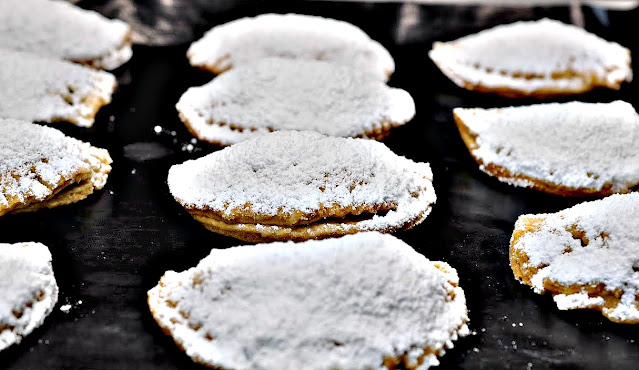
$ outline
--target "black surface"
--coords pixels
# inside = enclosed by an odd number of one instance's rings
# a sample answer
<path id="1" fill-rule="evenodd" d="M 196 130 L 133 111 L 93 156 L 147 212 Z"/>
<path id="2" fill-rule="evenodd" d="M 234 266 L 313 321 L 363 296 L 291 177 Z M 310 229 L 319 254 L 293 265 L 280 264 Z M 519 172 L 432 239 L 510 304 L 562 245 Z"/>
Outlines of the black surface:
<path id="1" fill-rule="evenodd" d="M 568 22 L 568 11 L 564 8 L 531 8 L 525 9 L 407 6 L 384 4 L 305 2 L 269 3 L 264 1 L 201 12 L 192 31 L 195 39 L 214 24 L 268 11 L 316 14 L 346 20 L 356 24 L 387 47 L 396 60 L 396 71 L 389 84 L 409 91 L 416 101 L 417 117 L 407 125 L 397 129 L 384 141 L 395 153 L 432 164 L 438 200 L 431 215 L 414 229 L 394 234 L 431 259 L 444 260 L 457 269 L 467 298 L 473 334 L 456 342 L 455 347 L 442 358 L 441 369 L 548 368 L 637 368 L 639 361 L 638 327 L 611 323 L 596 311 L 558 311 L 550 296 L 541 296 L 514 280 L 508 262 L 508 243 L 516 217 L 524 213 L 553 212 L 581 202 L 506 185 L 480 172 L 460 138 L 450 115 L 454 106 L 485 107 L 527 104 L 533 101 L 511 100 L 462 90 L 446 79 L 426 56 L 433 40 L 450 40 L 500 22 L 548 16 Z M 188 87 L 203 84 L 213 76 L 189 67 L 185 54 L 189 42 L 167 47 L 135 46 L 133 60 L 115 72 L 121 84 L 111 104 L 100 111 L 94 128 L 80 129 L 68 124 L 54 125 L 70 135 L 108 149 L 115 161 L 105 189 L 76 204 L 30 214 L 8 216 L 0 218 L 0 242 L 38 241 L 50 246 L 60 291 L 59 303 L 43 325 L 17 345 L 0 353 L 0 368 L 21 369 L 52 368 L 120 369 L 125 368 L 164 369 L 197 368 L 154 323 L 146 304 L 146 291 L 155 285 L 166 269 L 180 271 L 193 266 L 213 248 L 223 248 L 244 243 L 206 231 L 173 200 L 165 183 L 169 166 L 219 149 L 204 143 L 196 143 L 194 152 L 182 150 L 192 138 L 178 118 L 173 105 Z M 639 55 L 639 46 L 633 30 L 639 12 L 611 13 L 596 18 L 591 10 L 585 9 L 587 29 L 608 39 L 618 41 Z M 615 91 L 598 90 L 576 98 L 587 101 L 610 101 L 621 98 L 637 106 L 636 82 Z M 64 303 L 73 305 L 67 314 L 59 309 Z M 159 135 L 154 132 L 155 125 L 163 128 Z M 95 6 L 113 5 L 103 1 Z"/>

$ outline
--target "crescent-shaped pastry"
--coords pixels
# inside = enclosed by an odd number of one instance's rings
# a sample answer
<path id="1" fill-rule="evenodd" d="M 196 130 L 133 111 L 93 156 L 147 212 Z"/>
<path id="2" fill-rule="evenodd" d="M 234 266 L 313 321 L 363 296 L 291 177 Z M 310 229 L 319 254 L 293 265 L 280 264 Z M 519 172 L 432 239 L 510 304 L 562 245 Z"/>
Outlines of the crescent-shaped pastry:
<path id="1" fill-rule="evenodd" d="M 560 104 L 555 103 L 528 106 L 491 109 L 454 109 L 454 117 L 462 137 L 474 159 L 478 162 L 482 171 L 512 185 L 532 188 L 549 193 L 567 196 L 604 196 L 632 191 L 639 186 L 639 116 L 630 104 L 620 101 L 598 104 L 575 102 Z"/>
<path id="2" fill-rule="evenodd" d="M 250 242 L 315 239 L 367 231 L 391 232 L 397 229 L 409 228 L 419 223 L 429 214 L 436 199 L 432 183 L 432 173 L 428 163 L 417 163 L 395 154 L 381 143 L 371 140 L 329 137 L 313 132 L 280 131 L 245 141 L 198 159 L 174 166 L 169 170 L 168 183 L 172 195 L 197 220 L 212 231 Z"/>
<path id="3" fill-rule="evenodd" d="M 632 80 L 631 60 L 630 51 L 616 43 L 606 41 L 578 27 L 547 19 L 537 21 L 521 22 L 499 26 L 449 42 L 435 42 L 429 55 L 442 72 L 460 87 L 481 92 L 489 92 L 512 98 L 524 97 L 547 98 L 558 96 L 582 93 L 600 86 L 618 90 L 622 82 Z"/>
<path id="4" fill-rule="evenodd" d="M 91 66 L 95 68 L 111 70 L 127 62 L 132 56 L 130 26 L 119 20 L 110 20 L 95 12 L 82 9 L 64 1 L 42 0 L 1 0 L 0 5 L 0 48 L 34 53 L 66 60 Z"/>
<path id="5" fill-rule="evenodd" d="M 187 53 L 191 65 L 219 74 L 233 67 L 265 57 L 281 57 L 285 58 L 323 60 L 351 66 L 374 73 L 380 79 L 387 80 L 394 70 L 394 61 L 388 51 L 380 44 L 372 39 L 359 28 L 347 22 L 315 16 L 292 14 L 265 14 L 252 18 L 243 18 L 212 28 L 202 38 L 191 45 Z"/>
<path id="6" fill-rule="evenodd" d="M 0 113 L 1 118 L 13 118 L 28 121 L 48 122 L 67 121 L 82 127 L 89 127 L 93 125 L 98 110 L 103 106 L 111 102 L 111 98 L 116 86 L 115 77 L 109 73 L 64 61 L 39 56 L 29 53 L 18 52 L 0 49 Z"/>
<path id="7" fill-rule="evenodd" d="M 0 243 L 0 351 L 20 341 L 43 323 L 44 319 L 50 314 L 58 299 L 58 289 L 51 265 L 51 253 L 47 247 L 39 243 L 27 242 L 28 243 L 6 244 Z"/>
<path id="8" fill-rule="evenodd" d="M 42 208 L 50 208 L 75 202 L 84 199 L 96 189 L 102 189 L 111 170 L 109 153 L 105 150 L 66 136 L 61 132 L 55 129 L 27 122 L 0 118 L 0 193 L 0 215 L 38 210 Z"/>
<path id="9" fill-rule="evenodd" d="M 444 262 L 430 261 L 396 237 L 376 233 L 361 233 L 340 238 L 300 243 L 278 243 L 214 250 L 195 267 L 180 273 L 169 270 L 148 294 L 149 307 L 156 321 L 195 362 L 219 369 L 426 369 L 439 364 L 437 357 L 453 346 L 452 341 L 468 333 L 468 319 L 464 292 L 458 285 L 457 271 Z"/>
<path id="10" fill-rule="evenodd" d="M 350 67 L 321 61 L 268 58 L 237 67 L 219 76 L 204 86 L 191 88 L 182 96 L 176 106 L 185 125 L 198 139 L 221 145 L 227 145 L 278 130 L 304 130 L 315 131 L 332 136 L 351 137 L 363 137 L 381 139 L 390 133 L 391 128 L 399 126 L 412 119 L 415 113 L 414 101 L 406 91 L 389 87 L 382 81 L 372 78 L 370 74 Z"/>
<path id="11" fill-rule="evenodd" d="M 635 232 L 639 218 L 639 193 L 613 195 L 604 199 L 580 204 L 568 209 L 552 214 L 522 215 L 517 220 L 510 244 L 510 261 L 515 277 L 524 284 L 532 286 L 537 293 L 551 292 L 558 308 L 563 310 L 585 308 L 596 309 L 613 322 L 635 324 L 639 323 L 639 238 Z"/>

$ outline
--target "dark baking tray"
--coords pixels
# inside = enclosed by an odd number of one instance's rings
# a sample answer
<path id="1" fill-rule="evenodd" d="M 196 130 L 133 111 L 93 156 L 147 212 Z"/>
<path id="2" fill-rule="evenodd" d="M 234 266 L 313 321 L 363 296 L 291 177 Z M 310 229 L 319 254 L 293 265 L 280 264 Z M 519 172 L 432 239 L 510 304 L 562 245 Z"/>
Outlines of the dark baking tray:
<path id="1" fill-rule="evenodd" d="M 179 271 L 192 267 L 212 249 L 243 244 L 207 231 L 174 201 L 167 189 L 166 177 L 169 166 L 219 149 L 204 143 L 196 143 L 192 151 L 187 147 L 192 138 L 178 118 L 173 105 L 188 87 L 206 83 L 212 76 L 189 66 L 185 55 L 189 42 L 217 23 L 265 12 L 295 12 L 327 16 L 353 22 L 388 48 L 396 60 L 396 71 L 389 84 L 409 91 L 416 101 L 417 115 L 408 125 L 394 130 L 384 143 L 397 153 L 432 165 L 438 200 L 431 215 L 415 229 L 395 234 L 432 260 L 444 260 L 457 269 L 467 297 L 472 335 L 458 340 L 441 361 L 441 369 L 550 368 L 637 368 L 639 364 L 639 334 L 636 327 L 613 324 L 594 311 L 558 311 L 550 297 L 537 295 L 513 279 L 508 260 L 508 246 L 515 219 L 522 213 L 554 212 L 582 201 L 507 186 L 479 171 L 462 142 L 451 117 L 452 107 L 488 107 L 527 104 L 533 100 L 511 100 L 462 90 L 446 79 L 426 56 L 433 40 L 448 40 L 504 22 L 549 17 L 570 22 L 566 7 L 536 8 L 468 7 L 361 3 L 237 1 L 214 2 L 192 1 L 140 1 L 136 3 L 113 1 L 80 2 L 81 6 L 97 9 L 110 16 L 127 13 L 147 35 L 139 40 L 155 46 L 135 46 L 133 60 L 116 71 L 120 85 L 112 103 L 100 111 L 93 129 L 80 129 L 68 124 L 54 124 L 67 134 L 109 149 L 115 163 L 105 189 L 76 204 L 35 213 L 0 218 L 0 242 L 38 241 L 49 245 L 60 290 L 59 303 L 43 325 L 18 344 L 0 353 L 0 368 L 20 369 L 61 368 L 121 369 L 126 368 L 161 369 L 198 368 L 154 323 L 146 304 L 146 293 L 168 269 Z M 606 12 L 599 9 L 584 8 L 587 29 L 629 47 L 634 52 L 639 51 L 638 38 L 634 37 L 638 12 Z M 598 90 L 575 98 L 584 101 L 610 101 L 621 98 L 637 106 L 637 83 L 630 83 L 618 91 Z M 154 40 L 148 30 L 163 23 L 161 40 Z M 72 306 L 67 313 L 58 308 L 66 303 Z"/>

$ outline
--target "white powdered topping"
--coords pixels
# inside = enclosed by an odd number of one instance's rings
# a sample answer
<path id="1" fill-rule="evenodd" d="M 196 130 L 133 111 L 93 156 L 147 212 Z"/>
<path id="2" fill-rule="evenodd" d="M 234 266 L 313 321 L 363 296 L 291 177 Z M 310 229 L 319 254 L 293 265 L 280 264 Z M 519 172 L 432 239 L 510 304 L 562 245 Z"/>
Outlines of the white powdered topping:
<path id="1" fill-rule="evenodd" d="M 244 208 L 248 202 L 254 212 L 263 215 L 289 214 L 296 211 L 311 213 L 336 204 L 342 207 L 359 206 L 392 205 L 397 206 L 382 218 L 375 216 L 370 227 L 376 229 L 396 227 L 428 210 L 436 198 L 432 184 L 432 173 L 428 163 L 418 163 L 396 155 L 382 143 L 363 139 L 329 137 L 313 132 L 281 131 L 250 139 L 204 157 L 173 166 L 169 172 L 168 183 L 171 193 L 183 206 L 220 212 L 223 216 Z"/>
<path id="2" fill-rule="evenodd" d="M 5 206 L 9 205 L 8 198 L 17 197 L 21 203 L 28 197 L 33 197 L 37 200 L 44 200 L 52 195 L 52 190 L 46 185 L 55 186 L 60 182 L 70 180 L 79 172 L 86 172 L 93 173 L 91 180 L 96 189 L 101 189 L 105 184 L 110 166 L 100 160 L 107 157 L 110 163 L 109 153 L 105 150 L 93 147 L 89 144 L 66 136 L 61 132 L 55 129 L 26 122 L 9 119 L 0 119 L 0 183 L 0 210 Z"/>
<path id="3" fill-rule="evenodd" d="M 639 292 L 639 236 L 636 232 L 639 218 L 639 193 L 617 194 L 601 200 L 586 202 L 554 214 L 543 215 L 524 215 L 519 219 L 545 217 L 537 231 L 524 234 L 513 247 L 525 253 L 529 259 L 527 267 L 540 267 L 531 280 L 535 289 L 540 292 L 544 291 L 544 281 L 548 280 L 565 286 L 576 285 L 604 284 L 607 290 L 622 290 L 623 295 L 618 306 L 613 308 L 604 308 L 604 313 L 617 321 L 639 321 L 639 313 L 636 296 Z M 588 307 L 594 306 L 601 302 L 588 297 L 584 292 L 556 298 L 561 309 Z"/>
<path id="4" fill-rule="evenodd" d="M 51 255 L 47 247 L 39 243 L 30 242 L 15 244 L 0 244 L 0 351 L 15 343 L 19 343 L 23 337 L 29 334 L 37 327 L 41 325 L 45 318 L 52 310 L 58 300 L 58 289 L 51 266 Z"/>
<path id="5" fill-rule="evenodd" d="M 130 28 L 126 23 L 118 20 L 109 20 L 96 12 L 84 10 L 65 1 L 43 0 L 1 0 L 0 5 L 0 48 L 31 52 L 43 55 L 89 64 L 96 68 L 113 69 L 129 60 L 132 54 L 129 38 Z"/>
<path id="6" fill-rule="evenodd" d="M 230 144 L 276 130 L 311 130 L 334 136 L 359 136 L 380 128 L 385 123 L 395 126 L 408 122 L 415 114 L 415 106 L 412 98 L 406 91 L 388 87 L 384 82 L 371 78 L 371 74 L 349 67 L 321 61 L 268 58 L 234 68 L 201 87 L 190 88 L 180 99 L 176 106 L 182 117 L 201 140 Z M 228 126 L 243 128 L 241 132 Z"/>
<path id="7" fill-rule="evenodd" d="M 467 313 L 463 289 L 457 287 L 458 277 L 454 269 L 442 262 L 431 262 L 396 237 L 375 233 L 362 233 L 339 238 L 295 244 L 291 242 L 237 247 L 224 250 L 214 250 L 194 268 L 180 273 L 168 271 L 157 286 L 149 292 L 149 305 L 157 322 L 164 327 L 194 360 L 217 368 L 240 369 L 381 369 L 384 357 L 400 357 L 406 353 L 410 366 L 416 366 L 419 358 L 427 348 L 435 352 L 453 345 L 451 341 L 467 333 Z M 439 364 L 434 354 L 428 353 L 419 369 Z"/>
<path id="8" fill-rule="evenodd" d="M 446 43 L 436 42 L 429 55 L 448 77 L 461 86 L 468 84 L 499 88 L 506 87 L 529 92 L 542 89 L 552 89 L 578 91 L 596 80 L 617 88 L 622 81 L 631 81 L 630 51 L 616 43 L 606 41 L 575 26 L 564 24 L 555 20 L 543 19 L 539 21 L 521 22 L 499 26 Z M 535 78 L 524 78 L 527 74 Z"/>
<path id="9" fill-rule="evenodd" d="M 347 65 L 373 72 L 379 78 L 386 80 L 394 70 L 394 61 L 386 49 L 380 44 L 373 40 L 360 29 L 354 25 L 341 21 L 314 16 L 291 14 L 265 14 L 252 18 L 242 18 L 213 28 L 205 34 L 203 38 L 192 44 L 187 54 L 192 65 L 201 67 L 214 65 L 216 70 L 223 70 L 265 57 L 280 57 L 296 59 L 309 59 L 324 60 Z"/>
<path id="10" fill-rule="evenodd" d="M 111 102 L 111 97 L 116 85 L 115 77 L 111 74 L 68 62 L 37 56 L 33 54 L 0 49 L 0 116 L 6 118 L 13 118 L 31 121 L 53 122 L 62 120 L 72 122 L 84 128 L 93 125 L 96 108 Z"/>
<path id="11" fill-rule="evenodd" d="M 476 137 L 477 149 L 472 150 L 472 155 L 485 165 L 492 164 L 505 168 L 513 175 L 518 174 L 572 188 L 600 190 L 610 184 L 613 192 L 624 192 L 639 183 L 639 117 L 631 105 L 620 101 L 606 104 L 592 104 L 577 102 L 561 104 L 556 103 L 498 109 L 455 109 L 454 113 Z M 508 177 L 499 179 L 519 186 L 527 184 L 513 183 Z"/>

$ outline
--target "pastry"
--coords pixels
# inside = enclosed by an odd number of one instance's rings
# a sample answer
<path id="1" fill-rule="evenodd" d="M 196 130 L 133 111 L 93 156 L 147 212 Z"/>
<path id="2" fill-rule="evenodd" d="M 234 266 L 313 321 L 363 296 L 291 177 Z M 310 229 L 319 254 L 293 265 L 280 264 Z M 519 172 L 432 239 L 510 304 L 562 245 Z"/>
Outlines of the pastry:
<path id="1" fill-rule="evenodd" d="M 449 42 L 435 42 L 429 56 L 446 76 L 459 86 L 470 90 L 493 93 L 512 98 L 525 97 L 545 98 L 582 93 L 600 86 L 618 90 L 622 82 L 632 80 L 631 60 L 630 51 L 616 43 L 606 41 L 578 27 L 547 19 L 537 21 L 520 22 L 499 26 Z"/>
<path id="2" fill-rule="evenodd" d="M 96 12 L 84 10 L 65 1 L 41 0 L 1 0 L 0 5 L 0 48 L 34 53 L 66 60 L 91 66 L 95 68 L 111 70 L 127 62 L 132 56 L 130 27 L 122 21 L 108 19 Z"/>
<path id="3" fill-rule="evenodd" d="M 432 174 L 429 164 L 415 162 L 396 155 L 381 143 L 371 140 L 329 137 L 313 132 L 279 131 L 244 141 L 204 157 L 171 167 L 168 177 L 169 189 L 176 200 L 197 220 L 212 231 L 250 242 L 315 239 L 373 230 L 387 232 L 411 227 L 419 223 L 429 214 L 436 199 L 432 183 Z"/>
<path id="4" fill-rule="evenodd" d="M 352 137 L 363 137 L 381 139 L 389 134 L 391 128 L 404 124 L 415 115 L 415 106 L 412 98 L 406 91 L 388 87 L 384 82 L 371 78 L 370 74 L 350 67 L 321 61 L 267 58 L 239 66 L 219 76 L 204 86 L 191 88 L 182 96 L 176 106 L 185 125 L 198 139 L 218 144 L 227 145 L 278 130 L 310 130 L 333 136 Z"/>
<path id="5" fill-rule="evenodd" d="M 454 109 L 454 117 L 462 137 L 471 154 L 479 164 L 482 171 L 512 185 L 532 188 L 549 193 L 567 196 L 605 196 L 615 193 L 624 193 L 637 189 L 639 182 L 639 116 L 630 104 L 620 101 L 605 104 L 594 104 L 575 102 L 560 104 L 556 103 L 493 109 Z"/>
<path id="6" fill-rule="evenodd" d="M 0 215 L 38 210 L 42 208 L 50 208 L 75 202 L 84 199 L 96 189 L 100 190 L 104 186 L 111 168 L 111 159 L 107 151 L 69 137 L 55 129 L 27 122 L 9 119 L 0 119 L 0 193 Z"/>
<path id="7" fill-rule="evenodd" d="M 38 56 L 33 54 L 0 49 L 0 85 L 2 89 L 0 93 L 0 117 L 43 122 L 67 121 L 82 127 L 92 127 L 96 115 L 99 109 L 111 101 L 111 96 L 116 86 L 116 81 L 113 75 L 103 71 L 97 71 L 90 68 L 63 61 Z"/>
<path id="8" fill-rule="evenodd" d="M 43 323 L 44 319 L 50 314 L 58 299 L 58 289 L 51 265 L 51 254 L 46 246 L 39 243 L 27 242 L 28 243 L 8 244 L 0 243 L 0 351 L 20 341 Z"/>
<path id="9" fill-rule="evenodd" d="M 468 319 L 464 292 L 458 285 L 457 271 L 445 263 L 430 261 L 396 237 L 376 233 L 361 233 L 340 238 L 294 244 L 290 242 L 238 247 L 222 250 L 214 250 L 195 267 L 180 273 L 169 270 L 148 294 L 149 307 L 159 326 L 196 362 L 218 369 L 425 369 L 438 364 L 437 357 L 453 346 L 452 341 L 468 333 Z"/>
<path id="10" fill-rule="evenodd" d="M 372 39 L 356 26 L 342 21 L 315 16 L 292 14 L 264 14 L 253 18 L 242 18 L 213 28 L 200 39 L 191 45 L 187 53 L 191 65 L 219 74 L 233 67 L 265 57 L 281 57 L 295 59 L 306 59 L 323 60 L 351 66 L 374 73 L 377 77 L 386 80 L 394 72 L 394 61 L 388 51 L 380 44 Z"/>
<path id="11" fill-rule="evenodd" d="M 635 232 L 639 218 L 639 193 L 613 195 L 600 200 L 582 203 L 571 208 L 552 214 L 522 215 L 517 220 L 510 244 L 510 261 L 515 277 L 524 284 L 531 286 L 538 293 L 551 292 L 558 308 L 563 310 L 584 308 L 595 309 L 614 322 L 633 324 L 639 323 L 639 238 Z"/>

